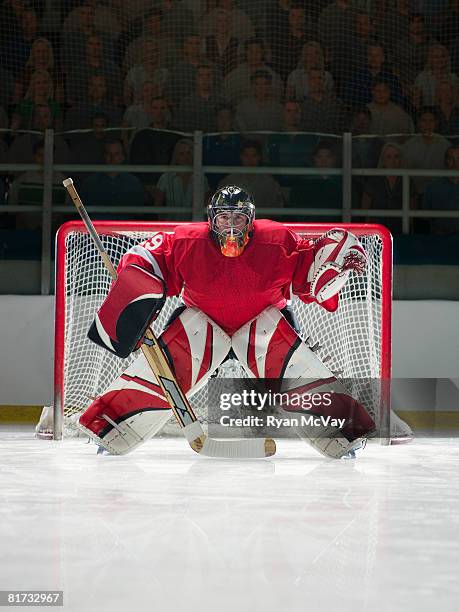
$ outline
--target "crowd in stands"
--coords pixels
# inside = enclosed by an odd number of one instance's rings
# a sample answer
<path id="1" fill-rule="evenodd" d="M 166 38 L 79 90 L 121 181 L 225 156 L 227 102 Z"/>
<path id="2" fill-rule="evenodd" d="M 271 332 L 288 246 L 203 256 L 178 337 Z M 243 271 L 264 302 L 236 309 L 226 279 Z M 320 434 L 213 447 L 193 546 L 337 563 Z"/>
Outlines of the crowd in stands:
<path id="1" fill-rule="evenodd" d="M 459 169 L 459 0 L 439 0 L 435 3 L 418 0 L 104 0 L 3 0 L 0 10 L 0 129 L 0 163 L 42 163 L 44 129 L 55 128 L 54 155 L 55 163 L 191 165 L 193 160 L 192 131 L 203 130 L 203 164 L 210 165 L 313 167 L 319 171 L 314 175 L 207 174 L 203 179 L 203 193 L 235 181 L 253 193 L 260 207 L 324 208 L 341 209 L 342 181 L 340 175 L 320 174 L 320 169 L 341 167 L 341 135 L 345 130 L 353 133 L 353 166 L 363 168 Z M 75 176 L 88 205 L 191 207 L 193 189 L 191 172 L 132 173 L 103 171 Z M 353 207 L 401 210 L 403 193 L 400 176 L 377 176 L 353 180 Z M 411 182 L 411 207 L 459 210 L 459 180 L 453 177 L 436 180 L 417 176 Z M 7 173 L 0 180 L 0 198 L 9 203 L 31 202 L 32 187 L 43 181 L 41 172 Z M 439 234 L 456 230 L 459 223 L 431 222 L 428 230 Z M 387 222 L 393 231 L 401 232 L 400 218 Z M 153 218 L 185 218 L 184 214 L 170 212 Z M 331 220 L 333 216 L 309 218 L 303 214 L 298 220 Z M 63 177 L 55 173 L 56 186 Z"/>

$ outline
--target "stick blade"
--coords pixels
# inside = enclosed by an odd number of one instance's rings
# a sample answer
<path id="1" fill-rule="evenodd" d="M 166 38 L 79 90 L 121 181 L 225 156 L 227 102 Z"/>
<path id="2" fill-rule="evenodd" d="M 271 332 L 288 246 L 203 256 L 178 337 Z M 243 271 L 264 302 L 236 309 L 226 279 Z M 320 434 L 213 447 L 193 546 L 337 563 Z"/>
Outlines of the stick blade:
<path id="1" fill-rule="evenodd" d="M 237 459 L 248 458 L 257 458 L 268 457 L 274 455 L 276 451 L 276 445 L 274 440 L 270 438 L 263 439 L 231 440 L 215 440 L 206 437 L 204 444 L 199 454 L 216 458 L 233 458 Z"/>

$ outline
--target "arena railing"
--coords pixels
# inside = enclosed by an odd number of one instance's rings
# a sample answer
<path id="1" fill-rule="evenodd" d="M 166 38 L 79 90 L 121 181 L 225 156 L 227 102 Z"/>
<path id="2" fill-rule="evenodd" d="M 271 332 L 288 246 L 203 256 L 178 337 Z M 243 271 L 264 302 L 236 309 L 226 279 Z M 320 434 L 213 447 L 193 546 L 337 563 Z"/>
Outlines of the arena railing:
<path id="1" fill-rule="evenodd" d="M 42 214 L 41 281 L 41 295 L 47 295 L 51 292 L 52 236 L 52 213 L 70 213 L 72 209 L 68 206 L 53 204 L 53 173 L 57 171 L 70 176 L 83 172 L 87 173 L 109 171 L 137 173 L 188 171 L 193 173 L 193 207 L 149 206 L 92 206 L 89 202 L 85 203 L 89 214 L 100 213 L 121 215 L 182 214 L 187 215 L 193 220 L 203 220 L 205 212 L 201 174 L 254 174 L 320 176 L 342 176 L 342 206 L 338 208 L 265 208 L 261 205 L 257 206 L 259 215 L 268 215 L 304 221 L 312 217 L 327 217 L 347 223 L 360 218 L 402 218 L 402 232 L 408 235 L 411 220 L 417 218 L 438 218 L 459 219 L 459 210 L 416 210 L 410 208 L 410 178 L 459 177 L 459 171 L 449 170 L 352 168 L 352 134 L 348 132 L 339 137 L 331 134 L 308 134 L 326 138 L 341 138 L 342 154 L 342 168 L 331 168 L 287 167 L 259 166 L 255 167 L 202 165 L 203 133 L 198 131 L 191 134 L 181 134 L 193 139 L 194 158 L 192 166 L 176 165 L 132 165 L 54 164 L 54 130 L 47 129 L 44 136 L 44 162 L 42 167 L 36 164 L 18 164 L 12 163 L 0 164 L 0 176 L 9 173 L 43 169 L 43 196 L 42 205 L 1 205 L 1 214 L 36 212 Z M 366 209 L 352 206 L 352 178 L 358 176 L 402 176 L 403 196 L 401 209 Z M 251 135 L 271 135 L 277 132 L 252 132 Z M 121 132 L 118 128 L 110 131 Z M 62 131 L 55 135 L 64 135 Z"/>

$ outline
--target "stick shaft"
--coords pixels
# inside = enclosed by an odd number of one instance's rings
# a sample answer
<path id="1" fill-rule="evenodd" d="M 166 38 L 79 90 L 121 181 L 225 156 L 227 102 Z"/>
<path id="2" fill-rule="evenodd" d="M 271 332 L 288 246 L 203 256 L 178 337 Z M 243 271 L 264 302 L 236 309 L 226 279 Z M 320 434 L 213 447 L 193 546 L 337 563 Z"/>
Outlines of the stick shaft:
<path id="1" fill-rule="evenodd" d="M 117 276 L 116 270 L 107 253 L 93 224 L 71 179 L 66 179 L 63 183 L 69 194 L 89 233 L 97 248 L 112 279 L 116 280 Z"/>

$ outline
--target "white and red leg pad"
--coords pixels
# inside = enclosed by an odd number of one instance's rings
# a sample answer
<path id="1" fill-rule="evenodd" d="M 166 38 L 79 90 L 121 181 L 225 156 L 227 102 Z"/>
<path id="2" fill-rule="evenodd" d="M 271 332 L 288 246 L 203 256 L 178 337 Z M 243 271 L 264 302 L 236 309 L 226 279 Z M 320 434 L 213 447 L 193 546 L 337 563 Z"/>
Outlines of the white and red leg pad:
<path id="1" fill-rule="evenodd" d="M 332 373 L 300 338 L 278 310 L 274 308 L 268 308 L 257 317 L 238 330 L 232 337 L 232 347 L 238 358 L 251 377 L 272 378 L 280 381 L 280 391 L 301 396 L 314 394 L 325 394 L 326 401 L 314 408 L 313 413 L 318 416 L 345 420 L 345 425 L 341 428 L 330 426 L 302 426 L 297 429 L 298 434 L 306 439 L 320 452 L 326 456 L 337 458 L 345 455 L 355 446 L 361 444 L 361 439 L 374 430 L 375 424 L 363 406 L 354 399 Z M 286 417 L 286 409 L 280 408 Z M 291 410 L 297 409 L 289 407 L 289 416 Z"/>
<path id="2" fill-rule="evenodd" d="M 159 431 L 169 419 L 171 415 L 171 409 L 144 356 L 140 354 L 138 358 L 129 366 L 125 372 L 110 385 L 107 390 L 92 402 L 79 419 L 80 428 L 111 454 L 117 455 L 126 454 Z"/>
<path id="3" fill-rule="evenodd" d="M 160 337 L 159 342 L 163 349 L 173 370 L 180 388 L 190 397 L 206 384 L 211 375 L 222 362 L 231 348 L 231 338 L 213 321 L 200 311 L 194 308 L 186 308 L 166 329 Z"/>
<path id="4" fill-rule="evenodd" d="M 141 353 L 122 375 L 112 383 L 104 393 L 91 403 L 79 420 L 80 428 L 111 454 L 126 454 L 158 432 L 171 417 L 171 409 L 153 373 L 144 356 Z M 217 325 L 196 309 L 187 309 L 176 318 L 160 337 L 160 341 L 173 369 L 182 390 L 189 396 L 205 384 L 210 376 L 226 356 L 231 345 L 231 340 Z"/>

